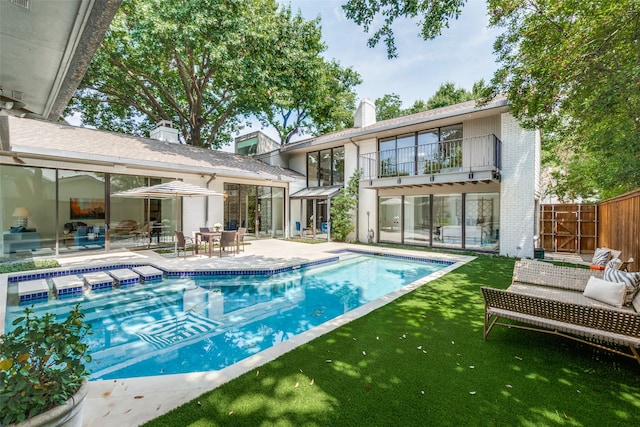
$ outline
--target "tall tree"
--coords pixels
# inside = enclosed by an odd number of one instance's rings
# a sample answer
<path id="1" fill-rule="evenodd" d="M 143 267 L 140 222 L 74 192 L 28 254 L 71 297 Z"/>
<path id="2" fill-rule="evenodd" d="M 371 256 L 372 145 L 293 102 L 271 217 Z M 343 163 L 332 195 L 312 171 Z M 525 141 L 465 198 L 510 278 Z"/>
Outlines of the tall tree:
<path id="1" fill-rule="evenodd" d="M 456 88 L 455 83 L 451 82 L 442 83 L 436 92 L 427 102 L 427 109 L 433 109 L 455 104 L 473 99 L 473 94 L 465 89 L 463 88 Z"/>
<path id="2" fill-rule="evenodd" d="M 292 14 L 289 7 L 281 11 L 274 52 L 272 54 L 273 61 L 266 77 L 269 85 L 262 112 L 257 115 L 263 125 L 274 127 L 278 132 L 281 144 L 288 144 L 296 134 L 307 134 L 316 135 L 352 126 L 356 95 L 353 88 L 361 82 L 359 74 L 350 68 L 343 68 L 335 61 L 326 61 L 321 54 L 326 50 L 326 46 L 322 41 L 320 18 L 306 22 L 302 16 Z"/>
<path id="3" fill-rule="evenodd" d="M 391 94 L 386 94 L 381 98 L 377 98 L 374 102 L 376 109 L 376 120 L 379 121 L 390 119 L 404 115 L 402 107 L 402 101 L 398 94 L 393 93 Z"/>
<path id="4" fill-rule="evenodd" d="M 426 102 L 420 99 L 416 100 L 412 106 L 406 109 L 402 109 L 402 101 L 399 95 L 395 94 L 386 94 L 381 98 L 377 98 L 374 102 L 376 106 L 376 119 L 379 121 L 416 113 L 475 99 L 480 99 L 487 87 L 483 79 L 474 83 L 473 88 L 471 92 L 463 88 L 456 88 L 455 84 L 451 82 L 446 82 L 440 85 L 435 94 Z"/>
<path id="5" fill-rule="evenodd" d="M 313 43 L 320 43 L 320 29 L 317 22 L 306 23 L 300 16 L 293 17 L 287 7 L 279 10 L 276 0 L 125 0 L 105 37 L 66 113 L 81 112 L 83 125 L 144 136 L 153 125 L 161 120 L 171 120 L 180 131 L 182 142 L 197 146 L 217 148 L 231 141 L 233 134 L 244 125 L 244 118 L 271 110 L 273 103 L 278 103 L 291 88 L 304 87 L 301 97 L 307 102 L 302 115 L 308 128 L 314 124 L 321 130 L 344 124 L 344 112 L 339 109 L 349 109 L 349 89 L 360 80 L 356 73 L 324 61 L 319 54 L 323 49 L 313 47 Z"/>
<path id="6" fill-rule="evenodd" d="M 640 3 L 634 0 L 615 0 L 592 2 L 559 2 L 548 0 L 517 2 L 490 0 L 491 25 L 506 29 L 495 42 L 494 48 L 501 66 L 492 80 L 495 92 L 506 92 L 511 104 L 511 110 L 526 126 L 544 129 L 550 137 L 550 147 L 556 155 L 550 157 L 561 166 L 555 175 L 558 180 L 558 189 L 568 191 L 578 197 L 610 197 L 640 186 L 640 114 Z"/>

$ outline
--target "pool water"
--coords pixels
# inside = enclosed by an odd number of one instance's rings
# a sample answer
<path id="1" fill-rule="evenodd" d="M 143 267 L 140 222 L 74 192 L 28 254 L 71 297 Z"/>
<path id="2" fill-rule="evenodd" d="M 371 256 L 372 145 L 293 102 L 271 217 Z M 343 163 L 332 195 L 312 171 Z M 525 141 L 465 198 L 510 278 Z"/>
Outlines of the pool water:
<path id="1" fill-rule="evenodd" d="M 171 279 L 101 292 L 91 292 L 76 298 L 46 302 L 33 306 L 37 316 L 50 311 L 64 319 L 72 306 L 79 302 L 92 328 L 89 343 L 93 360 L 88 366 L 92 379 L 114 379 L 219 370 L 376 299 L 445 267 L 442 263 L 419 262 L 369 255 L 356 255 L 335 263 L 268 276 L 260 275 L 246 275 L 195 277 Z M 10 330 L 13 319 L 23 314 L 23 307 L 8 307 L 5 325 Z"/>

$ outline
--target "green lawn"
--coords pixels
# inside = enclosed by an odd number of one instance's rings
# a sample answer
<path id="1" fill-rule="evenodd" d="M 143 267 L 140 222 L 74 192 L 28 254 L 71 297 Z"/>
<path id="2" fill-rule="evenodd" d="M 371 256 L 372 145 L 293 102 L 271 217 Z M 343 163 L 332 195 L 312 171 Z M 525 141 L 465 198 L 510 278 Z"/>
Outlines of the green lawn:
<path id="1" fill-rule="evenodd" d="M 640 426 L 640 365 L 635 361 L 561 338 L 534 332 L 503 328 L 494 329 L 486 342 L 482 339 L 483 303 L 479 287 L 483 285 L 506 288 L 510 281 L 514 260 L 487 256 L 482 257 L 367 315 L 292 351 L 275 360 L 224 385 L 145 425 L 150 426 L 492 426 Z"/>

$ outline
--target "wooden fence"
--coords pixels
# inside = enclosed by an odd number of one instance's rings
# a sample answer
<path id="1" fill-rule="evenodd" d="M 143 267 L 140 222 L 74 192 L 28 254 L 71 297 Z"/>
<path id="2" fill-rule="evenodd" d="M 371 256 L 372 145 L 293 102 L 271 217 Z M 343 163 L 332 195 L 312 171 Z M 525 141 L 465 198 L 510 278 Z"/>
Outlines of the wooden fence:
<path id="1" fill-rule="evenodd" d="M 639 271 L 640 267 L 640 189 L 605 201 L 597 205 L 577 204 L 545 204 L 540 206 L 540 238 L 539 245 L 547 251 L 554 252 L 569 252 L 583 254 L 592 254 L 596 247 L 608 247 L 622 251 L 622 257 L 625 261 L 629 258 L 634 258 L 634 262 L 629 266 L 629 271 Z"/>
<path id="2" fill-rule="evenodd" d="M 576 204 L 543 204 L 540 208 L 540 237 L 539 246 L 550 252 L 565 252 L 585 254 L 594 252 L 597 246 L 598 228 L 598 210 L 596 205 Z"/>
<path id="3" fill-rule="evenodd" d="M 622 251 L 621 257 L 625 260 L 631 257 L 636 261 L 630 265 L 629 271 L 639 271 L 640 261 L 640 189 L 605 201 L 598 205 L 598 216 L 599 220 L 598 237 L 598 247 L 605 247 L 614 248 Z"/>

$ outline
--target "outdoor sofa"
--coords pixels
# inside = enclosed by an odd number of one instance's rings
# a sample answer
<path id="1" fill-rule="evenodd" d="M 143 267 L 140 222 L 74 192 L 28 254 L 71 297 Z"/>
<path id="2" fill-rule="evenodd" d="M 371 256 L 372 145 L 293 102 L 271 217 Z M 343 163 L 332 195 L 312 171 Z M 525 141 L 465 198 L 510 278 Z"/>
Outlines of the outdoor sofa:
<path id="1" fill-rule="evenodd" d="M 530 260 L 521 260 L 516 262 L 511 285 L 506 290 L 502 290 L 486 287 L 481 288 L 485 303 L 484 334 L 485 341 L 494 326 L 498 325 L 555 334 L 635 359 L 640 363 L 640 293 L 621 297 L 633 297 L 631 304 L 618 306 L 603 302 L 583 295 L 588 284 L 594 283 L 606 276 L 604 271 L 594 271 L 589 269 L 559 266 L 546 262 Z M 631 352 L 623 351 L 626 346 Z"/>

